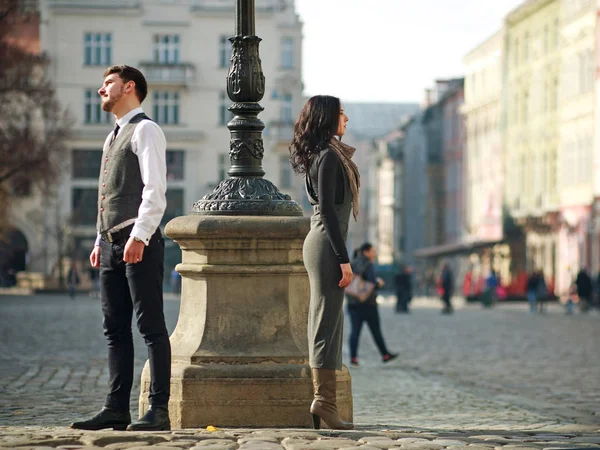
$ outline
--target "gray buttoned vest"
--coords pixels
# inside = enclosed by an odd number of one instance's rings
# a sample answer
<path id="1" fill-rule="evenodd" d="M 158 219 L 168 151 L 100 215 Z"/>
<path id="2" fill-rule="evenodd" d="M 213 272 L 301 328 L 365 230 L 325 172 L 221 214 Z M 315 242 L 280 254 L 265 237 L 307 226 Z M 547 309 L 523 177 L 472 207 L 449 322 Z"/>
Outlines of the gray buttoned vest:
<path id="1" fill-rule="evenodd" d="M 112 143 L 108 140 L 103 149 L 99 186 L 97 231 L 104 232 L 129 219 L 137 217 L 142 198 L 142 193 L 144 186 L 142 181 L 138 158 L 132 149 L 131 139 L 136 128 L 143 119 L 150 120 L 143 112 L 133 117 L 129 122 L 120 129 L 117 137 Z"/>

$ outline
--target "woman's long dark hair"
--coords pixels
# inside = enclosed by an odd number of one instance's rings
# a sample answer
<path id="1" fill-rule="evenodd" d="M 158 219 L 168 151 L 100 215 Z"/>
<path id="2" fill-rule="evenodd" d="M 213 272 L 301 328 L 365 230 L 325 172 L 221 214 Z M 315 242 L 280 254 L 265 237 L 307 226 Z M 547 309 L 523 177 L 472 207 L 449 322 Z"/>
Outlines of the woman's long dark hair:
<path id="1" fill-rule="evenodd" d="M 294 126 L 294 136 L 289 148 L 291 165 L 295 172 L 299 174 L 307 173 L 309 168 L 311 159 L 313 155 L 327 147 L 330 140 L 334 135 L 337 130 L 339 121 L 341 103 L 338 97 L 324 95 L 318 95 L 310 98 L 302 110 Z"/>

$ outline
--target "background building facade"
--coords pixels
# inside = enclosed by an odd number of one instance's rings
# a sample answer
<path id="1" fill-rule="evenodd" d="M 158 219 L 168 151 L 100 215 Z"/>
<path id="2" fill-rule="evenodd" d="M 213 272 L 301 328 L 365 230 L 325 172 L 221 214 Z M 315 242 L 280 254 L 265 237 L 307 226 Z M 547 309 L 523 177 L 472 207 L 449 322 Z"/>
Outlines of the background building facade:
<path id="1" fill-rule="evenodd" d="M 405 118 L 418 111 L 419 106 L 414 103 L 347 103 L 342 100 L 344 109 L 349 119 L 346 133 L 343 140 L 357 149 L 353 159 L 359 167 L 361 177 L 360 200 L 360 213 L 356 222 L 352 219 L 349 228 L 347 245 L 351 251 L 368 241 L 379 248 L 379 211 L 378 207 L 380 187 L 378 176 L 380 154 L 378 140 L 384 138 L 396 130 Z"/>
<path id="2" fill-rule="evenodd" d="M 464 59 L 466 68 L 465 81 L 465 101 L 461 109 L 464 117 L 466 134 L 465 151 L 465 190 L 466 212 L 465 225 L 467 242 L 477 247 L 470 256 L 471 269 L 470 284 L 464 291 L 470 294 L 477 294 L 481 292 L 485 278 L 489 275 L 492 269 L 496 271 L 504 282 L 511 282 L 510 259 L 504 257 L 509 252 L 504 242 L 503 217 L 503 192 L 505 167 L 501 128 L 501 106 L 504 60 L 504 31 L 500 30 L 467 54 Z"/>
<path id="3" fill-rule="evenodd" d="M 162 226 L 175 216 L 187 214 L 192 203 L 212 191 L 219 182 L 226 178 L 229 165 L 229 132 L 226 126 L 232 116 L 227 108 L 231 103 L 226 93 L 226 81 L 231 51 L 230 37 L 234 34 L 233 1 L 151 2 L 103 0 L 95 2 L 71 0 L 65 1 L 42 0 L 41 5 L 41 49 L 50 59 L 49 74 L 54 83 L 59 101 L 69 111 L 73 121 L 70 158 L 56 199 L 45 199 L 48 206 L 40 219 L 41 227 L 27 226 L 28 211 L 20 210 L 14 219 L 15 225 L 23 230 L 28 242 L 39 242 L 45 231 L 58 228 L 64 232 L 69 255 L 85 261 L 95 239 L 95 230 L 98 178 L 103 141 L 112 128 L 114 117 L 102 111 L 97 91 L 102 82 L 104 69 L 111 64 L 127 64 L 140 68 L 148 80 L 149 92 L 143 106 L 147 114 L 161 125 L 167 138 L 167 207 Z M 257 0 L 256 29 L 261 39 L 262 68 L 265 74 L 267 90 L 261 104 L 266 110 L 258 116 L 266 125 L 264 136 L 265 154 L 263 164 L 269 179 L 303 205 L 304 188 L 301 180 L 292 176 L 287 145 L 291 139 L 293 123 L 304 101 L 302 94 L 302 27 L 292 1 Z M 58 252 L 56 240 L 45 241 L 46 258 L 31 254 L 29 271 L 49 272 Z M 166 269 L 170 270 L 179 260 L 179 248 L 167 240 Z"/>
<path id="4" fill-rule="evenodd" d="M 560 55 L 558 171 L 560 213 L 559 234 L 559 260 L 556 287 L 558 293 L 566 293 L 571 282 L 581 268 L 591 268 L 598 272 L 600 254 L 597 242 L 595 246 L 595 258 L 592 258 L 593 226 L 592 211 L 594 200 L 594 165 L 599 158 L 595 154 L 595 123 L 596 101 L 595 94 L 597 5 L 595 1 L 585 0 L 575 2 L 562 0 L 560 7 Z"/>
<path id="5" fill-rule="evenodd" d="M 525 2 L 506 17 L 506 53 L 505 57 L 506 83 L 504 87 L 504 118 L 506 122 L 505 149 L 506 179 L 513 181 L 505 184 L 505 198 L 508 212 L 524 230 L 526 238 L 527 258 L 525 262 L 527 271 L 539 269 L 544 271 L 550 291 L 553 291 L 557 272 L 559 212 L 558 158 L 560 58 L 560 2 L 556 0 L 538 0 Z"/>

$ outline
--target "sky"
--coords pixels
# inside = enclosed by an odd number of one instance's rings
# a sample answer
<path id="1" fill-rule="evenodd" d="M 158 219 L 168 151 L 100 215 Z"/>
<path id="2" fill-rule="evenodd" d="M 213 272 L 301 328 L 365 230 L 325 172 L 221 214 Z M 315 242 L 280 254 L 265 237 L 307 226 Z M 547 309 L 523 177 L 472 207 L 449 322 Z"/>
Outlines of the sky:
<path id="1" fill-rule="evenodd" d="M 463 57 L 501 28 L 504 17 L 525 0 L 296 0 L 296 9 L 303 23 L 303 77 L 306 95 L 328 94 L 337 96 L 346 102 L 421 102 L 425 88 L 433 86 L 435 79 L 464 76 Z"/>

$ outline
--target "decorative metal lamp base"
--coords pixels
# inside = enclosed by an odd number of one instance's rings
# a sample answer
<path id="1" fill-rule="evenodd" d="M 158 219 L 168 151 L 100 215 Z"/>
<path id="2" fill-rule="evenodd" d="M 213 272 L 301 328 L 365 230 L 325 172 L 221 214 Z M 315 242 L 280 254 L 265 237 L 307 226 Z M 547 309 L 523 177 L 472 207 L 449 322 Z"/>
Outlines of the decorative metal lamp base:
<path id="1" fill-rule="evenodd" d="M 193 204 L 190 214 L 229 215 L 264 215 L 287 216 L 299 216 L 303 215 L 301 207 L 286 194 L 282 194 L 272 182 L 263 178 L 233 177 L 221 182 L 213 192 Z"/>

